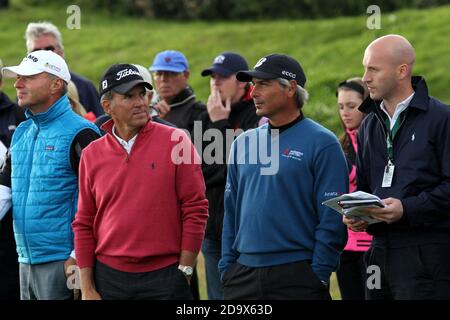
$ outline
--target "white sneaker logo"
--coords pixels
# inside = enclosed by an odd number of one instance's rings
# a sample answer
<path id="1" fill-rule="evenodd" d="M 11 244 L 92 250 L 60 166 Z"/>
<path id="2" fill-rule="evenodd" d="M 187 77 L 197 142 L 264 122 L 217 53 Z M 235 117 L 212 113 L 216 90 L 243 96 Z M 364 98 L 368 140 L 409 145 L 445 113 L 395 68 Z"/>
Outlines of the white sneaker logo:
<path id="1" fill-rule="evenodd" d="M 415 139 L 415 133 L 413 133 L 411 139 L 411 141 L 414 141 Z"/>

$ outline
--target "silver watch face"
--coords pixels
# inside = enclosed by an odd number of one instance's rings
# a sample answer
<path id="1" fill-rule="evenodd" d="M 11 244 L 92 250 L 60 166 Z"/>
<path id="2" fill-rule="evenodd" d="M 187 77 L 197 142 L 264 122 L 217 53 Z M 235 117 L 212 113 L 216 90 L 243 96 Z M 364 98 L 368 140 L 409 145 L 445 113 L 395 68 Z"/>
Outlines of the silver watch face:
<path id="1" fill-rule="evenodd" d="M 190 266 L 181 266 L 181 264 L 178 268 L 179 270 L 183 272 L 184 275 L 185 273 L 185 276 L 192 276 L 193 272 L 193 268 Z"/>
<path id="2" fill-rule="evenodd" d="M 183 272 L 188 276 L 192 276 L 193 272 L 193 268 L 189 266 L 186 266 L 185 270 Z"/>

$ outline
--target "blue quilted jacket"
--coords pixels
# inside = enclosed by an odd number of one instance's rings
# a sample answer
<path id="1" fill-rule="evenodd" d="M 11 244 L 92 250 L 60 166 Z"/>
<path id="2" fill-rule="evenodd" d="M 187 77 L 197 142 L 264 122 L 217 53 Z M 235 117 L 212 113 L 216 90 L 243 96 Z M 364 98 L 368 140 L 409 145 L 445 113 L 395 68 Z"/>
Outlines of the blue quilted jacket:
<path id="1" fill-rule="evenodd" d="M 50 107 L 49 111 L 33 115 L 28 109 L 26 113 L 28 120 L 21 123 L 17 128 L 13 136 L 10 150 L 12 167 L 11 182 L 14 223 L 14 230 L 19 262 L 29 264 L 36 264 L 67 259 L 73 249 L 73 235 L 71 224 L 77 209 L 78 187 L 77 175 L 73 171 L 70 161 L 70 147 L 76 135 L 84 129 L 90 128 L 98 132 L 97 127 L 73 112 L 68 99 L 65 94 Z"/>

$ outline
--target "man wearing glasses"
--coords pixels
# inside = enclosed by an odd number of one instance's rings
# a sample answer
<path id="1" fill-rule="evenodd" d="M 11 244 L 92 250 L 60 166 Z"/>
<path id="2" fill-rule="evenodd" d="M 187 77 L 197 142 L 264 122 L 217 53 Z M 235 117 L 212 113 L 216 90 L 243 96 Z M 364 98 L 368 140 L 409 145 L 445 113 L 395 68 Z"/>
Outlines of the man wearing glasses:
<path id="1" fill-rule="evenodd" d="M 42 22 L 36 23 L 32 22 L 28 24 L 25 35 L 27 50 L 28 53 L 39 50 L 49 50 L 54 52 L 64 58 L 64 47 L 63 47 L 61 34 L 57 27 L 51 23 L 47 22 Z M 80 103 L 85 107 L 88 112 L 90 111 L 94 113 L 96 117 L 97 117 L 103 114 L 103 110 L 100 104 L 98 94 L 93 84 L 85 78 L 70 71 L 71 79 L 75 84 L 78 90 Z"/>

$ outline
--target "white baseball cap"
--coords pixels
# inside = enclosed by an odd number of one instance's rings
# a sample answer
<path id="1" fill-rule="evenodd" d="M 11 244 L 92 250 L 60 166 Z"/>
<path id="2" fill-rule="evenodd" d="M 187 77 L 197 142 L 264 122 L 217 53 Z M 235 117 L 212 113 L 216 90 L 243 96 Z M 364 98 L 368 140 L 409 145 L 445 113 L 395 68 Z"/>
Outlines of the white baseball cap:
<path id="1" fill-rule="evenodd" d="M 140 74 L 144 80 L 145 81 L 149 83 L 153 86 L 152 76 L 151 75 L 148 69 L 141 65 L 137 64 L 133 64 L 138 70 Z M 148 91 L 152 91 L 150 90 L 146 88 Z"/>
<path id="2" fill-rule="evenodd" d="M 62 57 L 50 50 L 40 50 L 29 53 L 18 66 L 5 67 L 1 69 L 4 77 L 13 78 L 18 75 L 25 76 L 35 75 L 44 72 L 54 75 L 64 80 L 68 84 L 70 81 L 71 77 L 66 63 Z"/>

